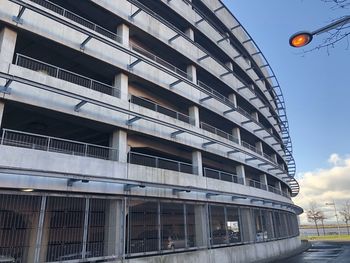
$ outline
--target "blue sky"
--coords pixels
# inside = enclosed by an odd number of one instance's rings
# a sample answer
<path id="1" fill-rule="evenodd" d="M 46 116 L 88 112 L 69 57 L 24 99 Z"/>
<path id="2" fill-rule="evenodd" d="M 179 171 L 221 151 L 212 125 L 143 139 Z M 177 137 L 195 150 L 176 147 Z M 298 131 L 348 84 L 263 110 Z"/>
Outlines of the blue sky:
<path id="1" fill-rule="evenodd" d="M 297 31 L 306 29 L 311 31 L 325 25 L 333 19 L 346 13 L 338 10 L 331 10 L 331 5 L 318 0 L 296 0 L 292 1 L 270 0 L 223 0 L 255 40 L 273 68 L 278 78 L 284 94 L 294 149 L 294 155 L 297 166 L 297 173 L 302 174 L 308 171 L 314 171 L 332 166 L 327 160 L 333 152 L 341 156 L 347 156 L 350 152 L 350 121 L 349 117 L 350 87 L 350 51 L 346 42 L 340 44 L 335 48 L 330 50 L 330 54 L 325 50 L 316 51 L 303 55 L 301 50 L 290 47 L 288 43 L 289 36 Z M 324 36 L 320 35 L 310 44 L 312 48 Z"/>

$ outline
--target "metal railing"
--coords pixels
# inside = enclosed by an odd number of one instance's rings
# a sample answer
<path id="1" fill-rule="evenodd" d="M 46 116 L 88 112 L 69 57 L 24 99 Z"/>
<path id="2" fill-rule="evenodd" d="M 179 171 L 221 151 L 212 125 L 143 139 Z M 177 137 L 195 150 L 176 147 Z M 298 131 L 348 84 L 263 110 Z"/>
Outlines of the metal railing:
<path id="1" fill-rule="evenodd" d="M 170 63 L 160 58 L 154 54 L 140 46 L 134 43 L 130 43 L 130 48 L 134 51 L 135 51 L 144 56 L 156 62 L 162 66 L 174 72 L 191 81 L 192 81 L 192 76 L 191 76 L 184 71 L 176 67 Z"/>
<path id="2" fill-rule="evenodd" d="M 49 1 L 45 0 L 29 0 L 44 7 L 50 10 L 71 20 L 92 30 L 120 43 L 122 43 L 122 37 L 113 32 L 110 31 L 84 18 L 58 5 Z"/>
<path id="3" fill-rule="evenodd" d="M 246 185 L 252 187 L 264 190 L 268 191 L 267 190 L 267 185 L 261 183 L 261 182 L 254 180 L 250 179 L 246 179 Z"/>
<path id="4" fill-rule="evenodd" d="M 64 69 L 58 67 L 41 61 L 21 54 L 16 54 L 16 59 L 15 64 L 22 67 L 37 71 L 50 76 L 60 79 L 97 91 L 113 96 L 120 97 L 120 89 L 92 79 Z"/>
<path id="5" fill-rule="evenodd" d="M 262 156 L 263 155 L 262 151 L 259 150 L 254 146 L 242 140 L 241 143 L 242 146 Z"/>
<path id="6" fill-rule="evenodd" d="M 2 145 L 12 146 L 45 151 L 54 152 L 72 155 L 89 157 L 108 160 L 118 160 L 118 153 L 117 149 L 91 144 L 48 136 L 25 132 L 7 129 L 2 129 L 1 142 Z"/>
<path id="7" fill-rule="evenodd" d="M 282 195 L 282 194 L 281 190 L 275 187 L 269 185 L 268 187 L 268 191 L 271 192 L 275 193 L 276 194 Z"/>
<path id="8" fill-rule="evenodd" d="M 168 108 L 160 105 L 150 100 L 132 95 L 131 96 L 131 102 L 138 105 L 152 110 L 171 117 L 184 122 L 194 125 L 195 120 L 187 115 L 181 113 Z"/>
<path id="9" fill-rule="evenodd" d="M 205 178 L 206 177 L 220 180 L 234 183 L 243 184 L 243 178 L 242 178 L 235 174 L 217 170 L 204 167 L 203 169 L 204 173 Z"/>
<path id="10" fill-rule="evenodd" d="M 264 158 L 265 158 L 274 163 L 277 164 L 277 163 L 274 158 L 273 158 L 269 155 L 265 153 L 263 153 Z"/>
<path id="11" fill-rule="evenodd" d="M 237 138 L 230 134 L 215 127 L 206 123 L 202 122 L 201 121 L 200 126 L 201 128 L 212 133 L 224 138 L 225 138 L 238 144 L 239 142 L 238 138 Z"/>
<path id="12" fill-rule="evenodd" d="M 196 167 L 189 163 L 182 162 L 165 158 L 134 152 L 129 152 L 129 157 L 128 155 L 129 161 L 128 159 L 129 163 L 134 164 L 151 167 L 169 170 L 176 171 L 184 173 L 197 174 L 197 170 Z"/>

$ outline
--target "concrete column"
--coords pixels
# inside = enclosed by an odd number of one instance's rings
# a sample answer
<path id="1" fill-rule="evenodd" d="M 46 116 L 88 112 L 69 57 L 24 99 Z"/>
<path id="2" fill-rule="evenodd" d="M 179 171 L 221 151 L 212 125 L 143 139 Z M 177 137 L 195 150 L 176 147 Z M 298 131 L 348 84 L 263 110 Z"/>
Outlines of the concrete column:
<path id="1" fill-rule="evenodd" d="M 187 68 L 187 74 L 192 77 L 192 81 L 193 83 L 197 84 L 197 74 L 196 67 L 193 65 L 188 65 Z"/>
<path id="2" fill-rule="evenodd" d="M 119 73 L 119 74 L 115 76 L 113 86 L 119 89 L 120 93 L 119 97 L 123 100 L 127 101 L 128 99 L 128 75 L 127 75 L 124 73 Z M 116 90 L 114 90 L 112 95 L 118 97 L 118 91 Z"/>
<path id="3" fill-rule="evenodd" d="M 198 247 L 204 247 L 208 246 L 209 228 L 208 212 L 207 205 L 201 204 L 199 205 L 195 205 L 194 211 L 195 215 L 195 235 L 196 233 L 195 240 L 195 245 Z"/>
<path id="4" fill-rule="evenodd" d="M 276 154 L 272 154 L 271 156 L 275 163 L 277 164 L 278 163 L 277 160 L 277 155 Z"/>
<path id="5" fill-rule="evenodd" d="M 200 127 L 200 123 L 199 108 L 196 106 L 191 106 L 189 109 L 189 116 L 194 122 L 193 124 L 197 127 L 199 128 Z"/>
<path id="6" fill-rule="evenodd" d="M 258 152 L 260 152 L 263 156 L 263 146 L 261 141 L 259 141 L 255 143 L 255 146 Z"/>
<path id="7" fill-rule="evenodd" d="M 2 102 L 0 99 L 0 128 L 3 128 L 2 124 L 2 120 L 4 111 L 5 104 L 3 100 Z"/>
<path id="8" fill-rule="evenodd" d="M 282 194 L 282 188 L 280 180 L 279 182 L 278 180 L 275 184 L 275 188 L 277 188 Z"/>
<path id="9" fill-rule="evenodd" d="M 7 63 L 12 63 L 12 59 L 13 60 L 16 43 L 17 36 L 17 32 L 16 32 L 11 29 L 7 27 L 6 27 L 1 30 L 0 35 L 0 61 Z"/>
<path id="10" fill-rule="evenodd" d="M 185 32 L 186 35 L 193 41 L 194 41 L 194 32 L 192 28 L 188 28 Z"/>
<path id="11" fill-rule="evenodd" d="M 262 189 L 267 190 L 268 184 L 267 178 L 266 174 L 261 174 L 260 177 L 260 182 L 262 185 Z"/>
<path id="12" fill-rule="evenodd" d="M 108 256 L 117 255 L 121 255 L 123 250 L 123 243 L 122 241 L 124 236 L 123 233 L 123 204 L 121 200 L 109 200 L 108 202 L 107 209 L 105 217 L 105 242 L 104 244 L 105 250 Z"/>
<path id="13" fill-rule="evenodd" d="M 203 170 L 202 159 L 202 155 L 200 151 L 193 151 L 192 154 L 192 163 L 194 171 L 193 172 L 199 176 L 203 176 Z"/>
<path id="14" fill-rule="evenodd" d="M 117 151 L 111 153 L 111 159 L 113 160 L 117 160 L 120 162 L 127 162 L 128 147 L 127 142 L 127 132 L 123 130 L 120 129 L 113 132 L 110 137 L 110 141 L 109 145 L 113 148 L 118 150 Z"/>
<path id="15" fill-rule="evenodd" d="M 236 166 L 236 173 L 240 179 L 241 177 L 243 181 L 242 180 L 243 185 L 246 185 L 246 181 L 245 170 L 244 165 L 240 165 Z"/>
<path id="16" fill-rule="evenodd" d="M 39 262 L 46 262 L 46 261 L 48 246 L 50 232 L 51 214 L 52 213 L 46 212 L 45 213 L 45 218 L 43 226 L 41 243 L 41 247 L 40 251 Z"/>
<path id="17" fill-rule="evenodd" d="M 251 114 L 254 119 L 258 122 L 259 122 L 259 119 L 258 112 L 254 112 Z"/>
<path id="18" fill-rule="evenodd" d="M 117 31 L 118 37 L 119 35 L 122 39 L 122 44 L 125 46 L 129 46 L 129 26 L 125 24 L 121 24 L 117 26 Z"/>
<path id="19" fill-rule="evenodd" d="M 241 137 L 240 128 L 236 127 L 237 128 L 233 128 L 232 131 L 232 135 L 238 139 L 238 144 L 241 144 Z"/>
<path id="20" fill-rule="evenodd" d="M 228 97 L 231 102 L 233 102 L 234 105 L 237 109 L 238 104 L 237 103 L 237 99 L 236 94 L 232 93 L 228 95 Z"/>
<path id="21" fill-rule="evenodd" d="M 231 62 L 226 62 L 225 64 L 232 72 L 233 70 L 233 63 Z"/>

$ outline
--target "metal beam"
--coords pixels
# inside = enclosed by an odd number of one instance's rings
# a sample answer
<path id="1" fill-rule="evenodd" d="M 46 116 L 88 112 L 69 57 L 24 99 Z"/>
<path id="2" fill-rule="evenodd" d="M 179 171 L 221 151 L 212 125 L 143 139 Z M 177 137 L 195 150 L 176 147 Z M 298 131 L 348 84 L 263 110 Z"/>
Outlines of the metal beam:
<path id="1" fill-rule="evenodd" d="M 80 49 L 83 50 L 85 49 L 85 45 L 92 39 L 92 37 L 90 34 L 80 45 Z"/>
<path id="2" fill-rule="evenodd" d="M 171 133 L 171 138 L 175 138 L 176 136 L 185 132 L 186 131 L 179 130 Z"/>
<path id="3" fill-rule="evenodd" d="M 213 196 L 217 196 L 220 194 L 214 193 L 206 193 L 206 198 L 208 198 L 208 199 L 212 197 Z"/>
<path id="4" fill-rule="evenodd" d="M 177 195 L 175 194 L 182 192 L 190 193 L 192 191 L 189 189 L 173 189 L 172 192 L 173 195 Z"/>
<path id="5" fill-rule="evenodd" d="M 255 160 L 258 160 L 256 159 L 258 158 L 253 157 L 245 159 L 246 163 L 247 162 Z"/>
<path id="6" fill-rule="evenodd" d="M 239 91 L 243 89 L 250 88 L 248 86 L 245 86 L 237 88 L 237 91 Z"/>
<path id="7" fill-rule="evenodd" d="M 262 131 L 266 129 L 263 128 L 258 128 L 260 129 L 255 129 L 254 132 Z"/>
<path id="8" fill-rule="evenodd" d="M 142 61 L 141 59 L 136 59 L 135 61 L 130 64 L 127 65 L 129 66 L 127 66 L 130 71 L 135 65 L 136 65 Z"/>
<path id="9" fill-rule="evenodd" d="M 254 97 L 249 99 L 249 101 L 254 101 L 252 100 L 260 99 L 256 96 Z"/>
<path id="10" fill-rule="evenodd" d="M 182 80 L 180 79 L 170 84 L 169 87 L 172 88 L 178 84 L 182 82 Z"/>
<path id="11" fill-rule="evenodd" d="M 201 18 L 201 19 L 195 22 L 195 25 L 197 25 L 205 20 L 203 19 L 205 18 Z"/>
<path id="12" fill-rule="evenodd" d="M 259 166 L 257 167 L 267 166 L 268 165 L 272 165 L 269 163 L 262 163 L 257 165 Z"/>
<path id="13" fill-rule="evenodd" d="M 126 121 L 126 125 L 129 125 L 127 126 L 132 125 L 132 123 L 137 121 L 141 119 L 141 117 L 137 116 L 133 117 L 133 118 Z"/>
<path id="14" fill-rule="evenodd" d="M 224 8 L 226 7 L 223 5 L 214 10 L 214 14 L 215 13 Z"/>
<path id="15" fill-rule="evenodd" d="M 227 72 L 220 75 L 220 77 L 224 77 L 224 76 L 234 73 L 231 71 L 227 71 Z"/>
<path id="16" fill-rule="evenodd" d="M 137 187 L 144 188 L 147 186 L 140 184 L 125 184 L 123 188 L 125 192 L 126 191 L 130 191 L 131 189 Z"/>
<path id="17" fill-rule="evenodd" d="M 5 84 L 4 86 L 0 86 L 0 93 L 9 94 L 11 93 L 11 88 L 9 87 L 11 84 L 13 80 L 12 79 L 8 79 Z"/>
<path id="18" fill-rule="evenodd" d="M 231 154 L 239 152 L 239 150 L 231 150 L 233 151 L 228 151 L 227 153 L 228 155 Z"/>
<path id="19" fill-rule="evenodd" d="M 133 20 L 136 15 L 142 11 L 141 7 L 140 9 L 139 7 L 133 14 L 128 17 L 130 18 L 128 19 Z"/>
<path id="20" fill-rule="evenodd" d="M 18 24 L 23 24 L 23 19 L 21 19 L 21 17 L 23 14 L 26 8 L 27 7 L 21 6 L 17 16 L 13 16 L 12 19 L 12 20 Z"/>
<path id="21" fill-rule="evenodd" d="M 238 199 L 247 199 L 247 197 L 241 196 L 234 196 L 236 195 L 232 196 L 232 201 L 234 201 Z"/>
<path id="22" fill-rule="evenodd" d="M 231 110 L 227 110 L 222 113 L 225 115 L 232 112 L 236 111 L 236 109 L 234 108 L 229 109 Z"/>
<path id="23" fill-rule="evenodd" d="M 241 43 L 243 44 L 247 43 L 253 40 L 251 39 L 249 39 L 244 41 Z"/>
<path id="24" fill-rule="evenodd" d="M 168 43 L 170 43 L 174 40 L 181 36 L 181 34 L 179 33 L 177 34 L 168 40 Z"/>
<path id="25" fill-rule="evenodd" d="M 221 42 L 230 38 L 230 36 L 228 35 L 226 36 L 221 39 L 217 41 L 217 44 L 221 43 Z"/>
<path id="26" fill-rule="evenodd" d="M 196 60 L 199 62 L 211 56 L 208 54 L 207 54 L 198 59 Z"/>
<path id="27" fill-rule="evenodd" d="M 217 142 L 210 141 L 209 142 L 203 143 L 202 146 L 204 148 L 208 146 L 216 143 Z"/>
<path id="28" fill-rule="evenodd" d="M 212 96 L 207 96 L 207 97 L 200 99 L 199 102 L 202 103 L 205 101 L 213 98 Z"/>
<path id="29" fill-rule="evenodd" d="M 239 25 L 237 25 L 233 27 L 230 29 L 231 31 L 237 28 L 241 27 L 240 23 Z"/>
<path id="30" fill-rule="evenodd" d="M 250 119 L 250 120 L 245 121 L 241 123 L 243 125 L 254 121 Z"/>
<path id="31" fill-rule="evenodd" d="M 83 106 L 88 102 L 83 100 L 80 102 L 76 105 L 75 104 L 74 111 L 79 112 L 82 106 Z"/>

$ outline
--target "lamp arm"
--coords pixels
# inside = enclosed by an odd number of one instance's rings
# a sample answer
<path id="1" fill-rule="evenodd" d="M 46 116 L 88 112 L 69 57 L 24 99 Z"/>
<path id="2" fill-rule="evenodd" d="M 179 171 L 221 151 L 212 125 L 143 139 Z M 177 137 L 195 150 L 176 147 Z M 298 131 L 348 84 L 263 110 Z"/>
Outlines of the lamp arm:
<path id="1" fill-rule="evenodd" d="M 313 35 L 318 35 L 322 33 L 326 32 L 335 28 L 339 26 L 341 26 L 345 24 L 350 23 L 350 15 L 348 15 L 344 17 L 343 18 L 333 22 L 334 23 L 330 23 L 330 24 L 316 30 L 310 33 Z"/>

